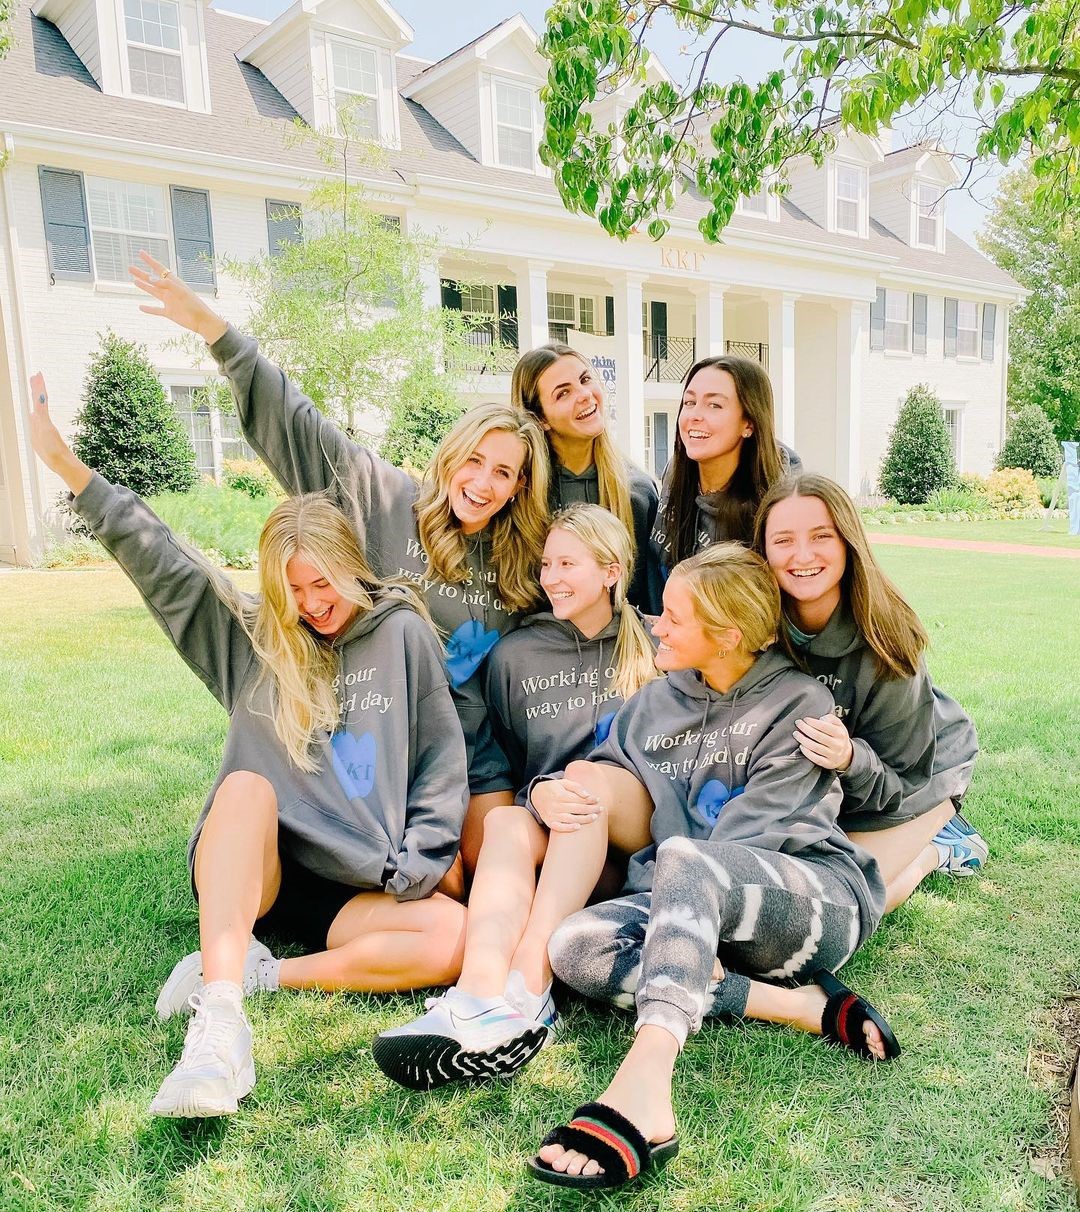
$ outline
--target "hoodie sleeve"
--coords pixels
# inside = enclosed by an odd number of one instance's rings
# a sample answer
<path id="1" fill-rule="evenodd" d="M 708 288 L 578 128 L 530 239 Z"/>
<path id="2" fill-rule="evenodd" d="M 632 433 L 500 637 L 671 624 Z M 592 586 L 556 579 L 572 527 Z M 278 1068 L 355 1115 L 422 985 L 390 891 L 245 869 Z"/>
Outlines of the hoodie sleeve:
<path id="1" fill-rule="evenodd" d="M 74 508 L 135 585 L 150 611 L 186 663 L 228 711 L 232 710 L 254 656 L 250 641 L 238 619 L 215 591 L 208 575 L 178 544 L 172 532 L 133 491 L 111 484 L 95 471 L 87 487 L 72 502 Z"/>
<path id="2" fill-rule="evenodd" d="M 410 695 L 416 697 L 409 738 L 409 773 L 405 827 L 395 871 L 386 882 L 385 889 L 401 902 L 429 897 L 452 864 L 458 850 L 468 796 L 468 782 L 464 736 L 451 697 L 438 644 L 433 633 L 419 616 L 414 616 L 406 636 L 406 666 Z"/>
<path id="3" fill-rule="evenodd" d="M 403 497 L 411 504 L 415 487 L 407 473 L 379 459 L 365 447 L 351 441 L 340 428 L 327 419 L 280 370 L 259 353 L 257 342 L 230 325 L 224 335 L 209 348 L 221 371 L 229 380 L 245 438 L 260 456 L 289 495 L 329 490 L 343 503 L 353 504 L 364 521 L 397 512 Z"/>
<path id="4" fill-rule="evenodd" d="M 484 666 L 484 699 L 487 709 L 486 718 L 480 729 L 470 773 L 470 791 L 475 794 L 506 790 L 517 791 L 524 778 L 525 752 L 520 740 L 514 733 L 511 714 L 509 673 L 501 641 L 492 651 Z"/>
<path id="5" fill-rule="evenodd" d="M 842 798 L 834 772 L 814 765 L 802 755 L 794 738 L 795 719 L 812 714 L 818 717 L 828 711 L 833 700 L 827 690 L 814 680 L 800 675 L 793 680 L 783 709 L 753 747 L 747 771 L 747 780 L 743 790 L 726 801 L 711 835 L 711 840 L 743 843 L 757 848 L 792 854 L 814 848 L 833 836 Z"/>
<path id="6" fill-rule="evenodd" d="M 662 611 L 663 578 L 657 550 L 652 541 L 658 507 L 659 495 L 655 481 L 641 469 L 632 466 L 630 487 L 636 546 L 636 557 L 634 573 L 628 593 L 628 601 L 644 614 L 657 615 Z"/>
<path id="7" fill-rule="evenodd" d="M 924 665 L 920 663 L 919 672 L 912 678 L 879 680 L 857 720 L 849 721 L 853 750 L 852 764 L 839 776 L 844 798 L 844 812 L 885 819 L 898 813 L 902 818 L 904 798 L 924 786 L 932 776 L 936 747 L 933 688 Z"/>

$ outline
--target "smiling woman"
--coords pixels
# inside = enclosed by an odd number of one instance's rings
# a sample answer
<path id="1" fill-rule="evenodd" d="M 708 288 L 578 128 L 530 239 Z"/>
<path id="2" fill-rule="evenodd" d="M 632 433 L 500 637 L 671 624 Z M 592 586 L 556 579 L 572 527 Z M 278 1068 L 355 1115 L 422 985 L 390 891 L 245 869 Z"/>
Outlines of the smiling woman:
<path id="1" fill-rule="evenodd" d="M 141 307 L 203 337 L 231 387 L 244 435 L 289 494 L 326 490 L 353 524 L 374 571 L 381 576 L 402 576 L 414 581 L 446 641 L 452 691 L 470 758 L 485 712 L 478 672 L 492 646 L 536 600 L 536 574 L 547 524 L 548 464 L 546 442 L 534 418 L 519 408 L 494 403 L 477 405 L 462 416 L 443 438 L 419 485 L 407 472 L 382 460 L 326 418 L 281 372 L 260 354 L 256 342 L 238 332 L 210 308 L 206 301 L 149 255 L 142 253 L 143 266 L 130 269 L 136 285 L 156 302 Z"/>
<path id="2" fill-rule="evenodd" d="M 259 547 L 259 596 L 251 599 L 176 538 L 135 493 L 108 482 L 76 458 L 49 418 L 44 382 L 32 381 L 31 439 L 35 452 L 69 486 L 74 509 L 129 576 L 179 653 L 230 714 L 225 756 L 188 848 L 193 890 L 198 900 L 201 950 L 179 961 L 157 999 L 161 1017 L 193 1011 L 181 1060 L 161 1085 L 150 1111 L 166 1117 L 206 1117 L 232 1113 L 255 1083 L 251 1031 L 242 1007 L 242 994 L 281 987 L 386 990 L 448 983 L 458 972 L 465 922 L 464 907 L 435 890 L 454 860 L 464 811 L 465 756 L 436 637 L 419 594 L 407 583 L 392 585 L 371 572 L 345 515 L 322 494 L 301 495 L 276 506 L 262 530 Z M 300 943 L 309 954 L 279 961 L 251 935 L 254 929 Z"/>

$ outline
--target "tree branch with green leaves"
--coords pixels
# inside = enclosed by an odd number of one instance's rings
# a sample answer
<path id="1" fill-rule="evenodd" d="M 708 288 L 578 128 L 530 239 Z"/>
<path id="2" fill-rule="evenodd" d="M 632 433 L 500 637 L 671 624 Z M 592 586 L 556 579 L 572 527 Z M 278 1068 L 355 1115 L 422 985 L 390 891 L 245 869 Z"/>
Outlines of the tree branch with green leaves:
<path id="1" fill-rule="evenodd" d="M 792 163 L 808 158 L 820 167 L 843 130 L 871 136 L 901 120 L 916 122 L 925 141 L 946 133 L 951 112 L 934 104 L 947 90 L 969 106 L 976 131 L 967 164 L 1027 157 L 1037 182 L 1032 203 L 1045 209 L 1063 208 L 1073 202 L 1080 159 L 1080 3 L 1076 0 L 1037 0 L 1008 4 L 1000 0 L 774 0 L 764 21 L 760 5 L 734 0 L 555 0 L 539 47 L 550 63 L 545 91 L 546 123 L 540 151 L 568 208 L 594 216 L 608 233 L 624 239 L 643 225 L 654 238 L 664 236 L 678 193 L 695 191 L 709 207 L 698 226 L 707 240 L 718 240 L 740 199 L 764 188 L 781 189 Z M 721 79 L 718 56 L 727 34 L 779 43 L 784 62 L 754 82 Z M 650 35 L 661 18 L 687 34 L 691 66 L 682 82 L 647 74 Z M 628 103 L 615 122 L 597 122 L 598 105 L 616 89 L 626 90 Z"/>

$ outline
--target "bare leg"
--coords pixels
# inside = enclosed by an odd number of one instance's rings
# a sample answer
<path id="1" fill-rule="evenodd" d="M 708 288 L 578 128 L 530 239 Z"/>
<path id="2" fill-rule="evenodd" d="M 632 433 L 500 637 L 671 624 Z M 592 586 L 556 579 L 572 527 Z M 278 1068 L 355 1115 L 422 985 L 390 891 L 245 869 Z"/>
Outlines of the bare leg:
<path id="1" fill-rule="evenodd" d="M 200 940 L 204 982 L 225 981 L 241 984 L 244 962 L 254 921 L 272 906 L 280 888 L 281 870 L 277 847 L 277 802 L 272 786 L 264 777 L 250 772 L 234 772 L 225 778 L 218 789 L 196 846 L 194 874 L 199 896 Z"/>
<path id="2" fill-rule="evenodd" d="M 553 931 L 572 913 L 584 906 L 603 871 L 609 843 L 624 853 L 632 853 L 651 843 L 650 826 L 653 804 L 641 782 L 629 772 L 613 766 L 581 760 L 570 763 L 565 777 L 582 785 L 596 796 L 600 810 L 597 819 L 571 833 L 552 833 L 529 920 L 510 966 L 523 973 L 528 991 L 539 995 L 551 983 L 552 975 L 547 946 Z"/>
<path id="3" fill-rule="evenodd" d="M 886 830 L 849 833 L 850 840 L 869 852 L 877 861 L 886 887 L 886 911 L 890 911 L 907 899 L 925 876 L 935 869 L 937 863 L 936 852 L 930 844 L 933 838 L 955 813 L 955 807 L 950 799 L 921 816 Z M 928 865 L 933 854 L 933 865 Z"/>
<path id="4" fill-rule="evenodd" d="M 818 985 L 812 984 L 796 988 L 786 988 L 752 980 L 745 1013 L 747 1018 L 785 1025 L 815 1035 L 821 1035 L 821 1020 L 828 1000 L 825 991 Z M 868 1019 L 864 1024 L 864 1032 L 868 1047 L 874 1056 L 880 1059 L 885 1059 L 885 1048 L 879 1029 Z"/>
<path id="5" fill-rule="evenodd" d="M 676 1133 L 671 1098 L 671 1088 L 675 1062 L 680 1050 L 679 1040 L 660 1026 L 644 1025 L 638 1030 L 633 1044 L 607 1088 L 596 1100 L 618 1111 L 637 1127 L 647 1141 L 658 1144 L 669 1139 Z M 539 1157 L 557 1171 L 573 1174 L 593 1175 L 601 1172 L 601 1167 L 586 1154 L 553 1145 L 540 1149 Z"/>
<path id="6" fill-rule="evenodd" d="M 548 845 L 547 833 L 525 809 L 514 805 L 491 807 L 484 820 L 484 840 L 476 866 L 469 903 L 467 940 L 458 988 L 474 996 L 488 998 L 502 995 L 512 966 L 511 959 L 528 923 L 536 889 L 536 868 L 543 859 Z"/>
<path id="7" fill-rule="evenodd" d="M 484 822 L 487 815 L 493 808 L 512 805 L 515 797 L 511 791 L 500 791 L 471 796 L 463 826 L 460 849 L 466 875 L 470 876 L 475 871 L 484 839 Z"/>
<path id="8" fill-rule="evenodd" d="M 460 971 L 465 939 L 466 910 L 460 903 L 438 892 L 422 900 L 398 902 L 383 892 L 363 892 L 352 898 L 337 915 L 328 932 L 327 951 L 280 961 L 279 984 L 284 987 L 387 992 L 453 983 Z"/>

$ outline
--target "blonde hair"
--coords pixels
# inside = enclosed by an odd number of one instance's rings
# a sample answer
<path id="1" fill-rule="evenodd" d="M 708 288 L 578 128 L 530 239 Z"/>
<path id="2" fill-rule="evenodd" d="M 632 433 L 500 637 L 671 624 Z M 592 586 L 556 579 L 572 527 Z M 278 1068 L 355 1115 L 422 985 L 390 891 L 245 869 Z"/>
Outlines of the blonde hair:
<path id="1" fill-rule="evenodd" d="M 275 731 L 293 764 L 311 774 L 320 767 L 312 752 L 312 744 L 321 734 L 335 732 L 340 720 L 339 698 L 334 683 L 339 671 L 339 660 L 330 643 L 302 625 L 287 570 L 290 560 L 297 556 L 314 566 L 339 595 L 365 613 L 373 608 L 376 598 L 389 589 L 400 595 L 430 624 L 430 617 L 420 596 L 404 581 L 382 580 L 374 574 L 346 517 L 323 493 L 311 493 L 285 500 L 270 513 L 259 538 L 259 596 L 244 595 L 228 577 L 214 569 L 213 588 L 235 614 L 249 637 L 262 668 L 255 688 L 270 684 Z"/>
<path id="2" fill-rule="evenodd" d="M 688 587 L 696 617 L 706 631 L 716 634 L 733 627 L 742 633 L 738 651 L 752 656 L 763 652 L 776 641 L 781 619 L 779 590 L 769 566 L 761 556 L 736 541 L 716 544 L 676 565 L 670 575 L 681 578 Z"/>
<path id="3" fill-rule="evenodd" d="M 597 473 L 600 506 L 612 513 L 626 528 L 629 537 L 631 553 L 636 555 L 635 529 L 629 485 L 629 469 L 626 461 L 615 445 L 606 428 L 593 439 L 592 456 Z M 552 341 L 529 351 L 520 357 L 514 368 L 511 385 L 511 402 L 536 416 L 541 423 L 546 420 L 539 394 L 539 380 L 543 373 L 561 357 L 573 356 L 589 368 L 592 363 L 583 355 L 564 343 Z M 555 460 L 554 451 L 550 449 L 550 436 L 546 435 L 553 464 Z"/>
<path id="4" fill-rule="evenodd" d="M 916 613 L 877 563 L 861 520 L 849 495 L 842 487 L 826 477 L 813 474 L 802 474 L 775 485 L 762 500 L 755 523 L 754 547 L 764 555 L 767 515 L 777 503 L 790 497 L 810 497 L 822 500 L 846 548 L 846 565 L 841 584 L 842 595 L 849 604 L 855 623 L 875 657 L 879 677 L 893 679 L 915 676 L 922 656 L 929 643 L 929 638 Z"/>
<path id="5" fill-rule="evenodd" d="M 496 403 L 483 403 L 470 408 L 443 437 L 427 470 L 415 507 L 420 538 L 432 571 L 444 583 L 461 583 L 469 578 L 466 538 L 450 505 L 449 483 L 488 432 L 504 430 L 520 440 L 525 448 L 521 473 L 524 482 L 513 499 L 489 522 L 497 593 L 509 611 L 526 610 L 537 601 L 537 573 L 548 523 L 548 458 L 545 438 L 534 417 L 517 407 Z"/>
<path id="6" fill-rule="evenodd" d="M 654 648 L 636 611 L 627 603 L 627 590 L 632 578 L 634 558 L 629 533 L 626 526 L 608 510 L 594 504 L 576 503 L 559 512 L 552 521 L 549 531 L 563 530 L 580 540 L 601 567 L 615 563 L 620 565 L 620 574 L 611 591 L 613 609 L 619 616 L 614 657 L 615 675 L 610 688 L 627 700 L 647 682 L 658 676 L 654 661 Z"/>

